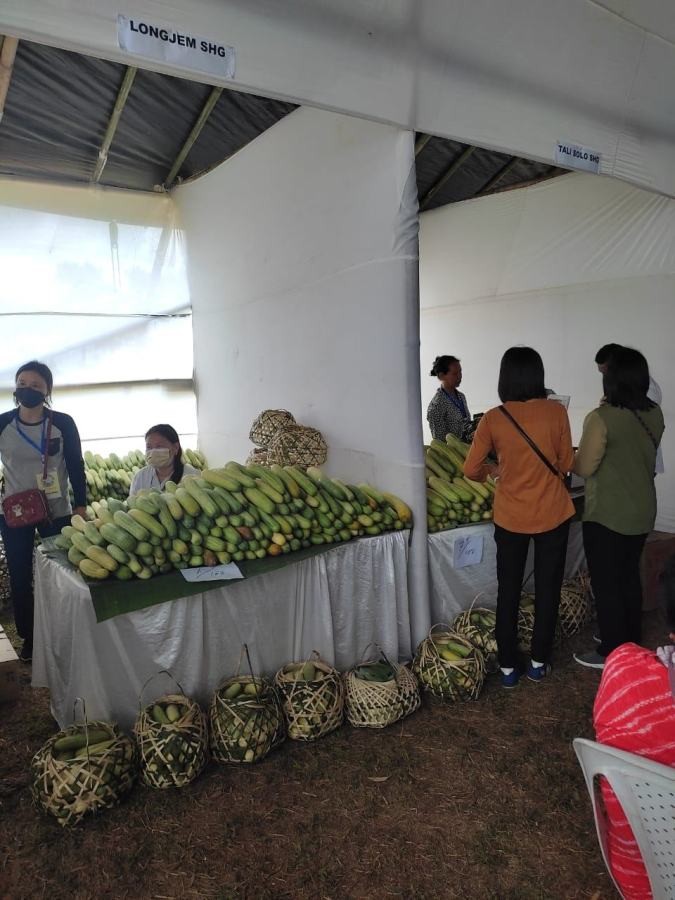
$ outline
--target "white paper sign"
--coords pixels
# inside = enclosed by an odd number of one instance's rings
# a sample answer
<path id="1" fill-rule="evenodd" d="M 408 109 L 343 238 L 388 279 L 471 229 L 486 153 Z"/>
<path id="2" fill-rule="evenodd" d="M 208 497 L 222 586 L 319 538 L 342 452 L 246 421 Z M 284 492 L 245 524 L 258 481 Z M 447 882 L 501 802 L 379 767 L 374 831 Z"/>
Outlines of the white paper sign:
<path id="1" fill-rule="evenodd" d="M 480 534 L 475 534 L 455 538 L 453 549 L 453 568 L 458 569 L 479 564 L 482 560 L 484 544 L 484 535 Z"/>
<path id="2" fill-rule="evenodd" d="M 129 53 L 171 64 L 186 69 L 214 74 L 222 78 L 233 79 L 235 74 L 235 51 L 233 47 L 225 45 L 213 38 L 207 38 L 176 30 L 171 27 L 154 21 L 118 15 L 117 20 L 118 47 Z"/>
<path id="3" fill-rule="evenodd" d="M 595 151 L 590 148 L 562 141 L 558 141 L 555 146 L 555 161 L 558 166 L 570 169 L 576 169 L 591 172 L 595 174 L 599 174 L 601 155 L 599 152 Z"/>
<path id="4" fill-rule="evenodd" d="M 202 582 L 220 580 L 225 580 L 240 579 L 244 577 L 237 565 L 233 563 L 205 567 L 199 567 L 182 569 L 181 572 L 185 580 L 189 582 Z"/>

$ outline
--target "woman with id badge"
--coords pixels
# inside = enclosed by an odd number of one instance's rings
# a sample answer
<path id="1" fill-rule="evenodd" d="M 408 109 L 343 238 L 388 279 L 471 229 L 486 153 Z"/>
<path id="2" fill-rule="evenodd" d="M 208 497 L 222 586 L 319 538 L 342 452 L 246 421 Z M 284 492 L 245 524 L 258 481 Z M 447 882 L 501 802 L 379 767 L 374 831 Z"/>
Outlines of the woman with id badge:
<path id="1" fill-rule="evenodd" d="M 0 531 L 4 545 L 10 580 L 10 592 L 17 631 L 24 643 L 19 657 L 26 662 L 32 659 L 33 633 L 33 576 L 32 567 L 35 530 L 44 538 L 58 534 L 74 513 L 84 516 L 86 512 L 86 483 L 79 434 L 72 417 L 49 409 L 53 380 L 51 370 L 41 362 L 32 361 L 20 367 L 15 376 L 15 409 L 0 415 L 0 458 L 3 467 L 2 510 L 0 517 Z M 74 510 L 69 501 L 69 483 L 74 493 Z M 42 511 L 36 511 L 35 500 L 42 504 Z"/>
<path id="2" fill-rule="evenodd" d="M 133 496 L 140 491 L 151 489 L 163 491 L 168 480 L 178 484 L 184 476 L 201 474 L 198 469 L 182 461 L 182 449 L 178 434 L 172 426 L 167 424 L 158 424 L 150 428 L 145 434 L 146 448 L 146 459 L 147 465 L 138 471 L 133 478 L 129 495 Z"/>

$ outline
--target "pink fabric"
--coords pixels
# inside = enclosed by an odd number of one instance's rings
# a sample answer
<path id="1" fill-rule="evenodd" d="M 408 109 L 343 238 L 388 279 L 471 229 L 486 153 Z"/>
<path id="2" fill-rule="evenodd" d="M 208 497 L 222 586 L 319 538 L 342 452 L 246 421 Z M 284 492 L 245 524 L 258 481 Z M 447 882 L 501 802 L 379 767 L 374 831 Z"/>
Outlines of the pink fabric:
<path id="1" fill-rule="evenodd" d="M 668 766 L 675 767 L 675 704 L 669 685 L 668 670 L 658 659 L 654 652 L 633 644 L 624 644 L 608 655 L 595 701 L 593 715 L 597 742 L 645 757 Z M 606 781 L 602 779 L 601 790 L 607 813 L 608 825 L 608 853 L 611 871 L 627 900 L 651 900 L 652 894 L 646 870 L 630 826 L 616 797 Z"/>

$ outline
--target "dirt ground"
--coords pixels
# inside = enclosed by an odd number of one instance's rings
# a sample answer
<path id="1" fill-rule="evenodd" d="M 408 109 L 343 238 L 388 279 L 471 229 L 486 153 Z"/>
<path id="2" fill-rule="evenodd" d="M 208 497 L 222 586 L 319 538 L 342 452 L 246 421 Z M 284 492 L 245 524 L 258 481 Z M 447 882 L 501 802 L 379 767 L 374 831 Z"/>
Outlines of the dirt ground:
<path id="1" fill-rule="evenodd" d="M 417 714 L 382 732 L 345 727 L 312 745 L 288 741 L 255 768 L 210 766 L 196 782 L 180 791 L 156 792 L 138 785 L 122 805 L 67 831 L 33 808 L 28 790 L 30 758 L 55 728 L 49 713 L 47 691 L 30 689 L 28 667 L 19 702 L 0 707 L 0 898 L 217 898 L 221 900 L 330 900 L 395 897 L 417 900 L 456 898 L 510 900 L 605 898 L 615 897 L 598 849 L 588 795 L 570 743 L 575 736 L 592 737 L 591 710 L 599 675 L 572 662 L 571 650 L 589 647 L 589 629 L 560 648 L 552 677 L 538 686 L 525 681 L 512 691 L 504 691 L 493 677 L 478 701 L 454 705 L 426 704 Z M 651 645 L 658 643 L 664 633 L 657 613 L 645 617 Z"/>

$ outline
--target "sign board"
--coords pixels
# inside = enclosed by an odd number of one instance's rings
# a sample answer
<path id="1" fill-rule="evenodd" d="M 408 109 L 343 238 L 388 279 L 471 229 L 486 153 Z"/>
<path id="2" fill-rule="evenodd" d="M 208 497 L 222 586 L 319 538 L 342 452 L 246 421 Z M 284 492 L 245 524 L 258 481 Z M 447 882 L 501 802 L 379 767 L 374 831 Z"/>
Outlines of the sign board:
<path id="1" fill-rule="evenodd" d="M 458 569 L 479 564 L 482 560 L 484 545 L 484 535 L 480 534 L 476 534 L 463 537 L 456 537 L 453 546 L 453 568 Z"/>
<path id="2" fill-rule="evenodd" d="M 225 564 L 182 569 L 181 572 L 185 580 L 189 582 L 205 582 L 209 581 L 241 579 L 244 577 L 237 565 L 234 563 Z"/>
<path id="3" fill-rule="evenodd" d="M 118 15 L 117 20 L 117 36 L 119 48 L 131 54 L 177 66 L 184 69 L 216 75 L 221 78 L 233 79 L 235 74 L 235 48 L 223 44 L 213 37 L 203 37 L 180 31 L 155 21 Z"/>
<path id="4" fill-rule="evenodd" d="M 557 141 L 555 147 L 555 162 L 558 166 L 569 169 L 575 169 L 598 174 L 600 169 L 601 154 L 595 151 L 590 148 L 562 141 Z"/>

